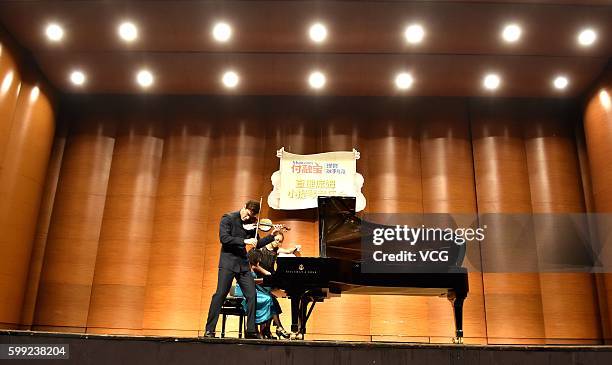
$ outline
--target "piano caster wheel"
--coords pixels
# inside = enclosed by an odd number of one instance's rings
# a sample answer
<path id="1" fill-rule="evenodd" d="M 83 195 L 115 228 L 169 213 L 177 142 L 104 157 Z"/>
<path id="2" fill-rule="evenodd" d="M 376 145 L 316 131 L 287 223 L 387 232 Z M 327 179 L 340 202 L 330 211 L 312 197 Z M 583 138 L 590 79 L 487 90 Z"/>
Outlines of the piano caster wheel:
<path id="1" fill-rule="evenodd" d="M 455 344 L 463 344 L 463 337 L 456 337 L 452 338 L 452 343 Z"/>

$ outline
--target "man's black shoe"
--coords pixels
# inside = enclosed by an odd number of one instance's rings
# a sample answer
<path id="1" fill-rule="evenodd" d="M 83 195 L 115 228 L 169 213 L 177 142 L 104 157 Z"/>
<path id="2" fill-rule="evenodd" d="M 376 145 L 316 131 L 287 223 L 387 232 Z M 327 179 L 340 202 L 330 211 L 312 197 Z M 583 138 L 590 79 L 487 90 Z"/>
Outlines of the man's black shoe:
<path id="1" fill-rule="evenodd" d="M 215 338 L 215 334 L 214 332 L 206 331 L 204 335 L 205 338 Z"/>
<path id="2" fill-rule="evenodd" d="M 256 332 L 250 332 L 245 334 L 245 339 L 259 339 L 260 337 L 258 333 Z"/>

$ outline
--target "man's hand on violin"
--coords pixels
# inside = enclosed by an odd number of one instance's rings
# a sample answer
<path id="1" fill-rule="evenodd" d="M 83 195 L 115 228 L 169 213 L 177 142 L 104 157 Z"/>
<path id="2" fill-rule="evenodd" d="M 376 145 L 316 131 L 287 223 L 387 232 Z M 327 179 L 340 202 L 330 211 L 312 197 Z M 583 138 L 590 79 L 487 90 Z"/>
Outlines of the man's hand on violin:
<path id="1" fill-rule="evenodd" d="M 250 245 L 254 247 L 257 245 L 257 239 L 255 238 L 247 238 L 249 239 L 245 239 L 244 242 L 246 245 Z"/>

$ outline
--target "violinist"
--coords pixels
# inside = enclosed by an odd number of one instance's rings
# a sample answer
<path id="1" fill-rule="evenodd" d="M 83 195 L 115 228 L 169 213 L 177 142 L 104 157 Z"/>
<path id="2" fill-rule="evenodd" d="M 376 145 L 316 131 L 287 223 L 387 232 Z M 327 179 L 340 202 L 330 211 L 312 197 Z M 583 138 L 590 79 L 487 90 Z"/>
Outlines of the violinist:
<path id="1" fill-rule="evenodd" d="M 247 309 L 247 325 L 246 338 L 258 338 L 255 323 L 256 301 L 256 292 L 254 279 L 251 275 L 247 255 L 246 246 L 250 245 L 254 248 L 261 248 L 274 240 L 274 235 L 278 233 L 279 229 L 273 229 L 271 234 L 260 239 L 256 231 L 257 223 L 257 216 L 260 211 L 260 202 L 249 200 L 240 210 L 223 215 L 220 223 L 219 234 L 221 246 L 218 275 L 217 288 L 211 299 L 205 331 L 205 337 L 215 337 L 215 329 L 223 303 L 231 287 L 234 277 L 246 299 Z"/>

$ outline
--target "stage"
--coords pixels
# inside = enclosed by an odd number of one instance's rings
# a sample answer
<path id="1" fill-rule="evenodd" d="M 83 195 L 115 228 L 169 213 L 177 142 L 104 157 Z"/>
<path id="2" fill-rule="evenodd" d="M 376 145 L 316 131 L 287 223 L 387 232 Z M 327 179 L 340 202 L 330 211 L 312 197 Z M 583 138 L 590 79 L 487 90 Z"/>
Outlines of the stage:
<path id="1" fill-rule="evenodd" d="M 495 364 L 548 365 L 579 364 L 599 364 L 612 363 L 612 346 L 519 346 L 412 344 L 384 342 L 292 341 L 260 340 L 179 338 L 169 337 L 67 334 L 26 331 L 0 331 L 0 344 L 67 344 L 69 348 L 69 359 L 42 361 L 46 363 L 70 364 L 173 364 L 217 363 L 230 364 L 416 364 L 422 365 L 437 364 L 477 364 L 482 365 Z M 9 360 L 0 360 L 0 363 L 9 363 Z"/>

